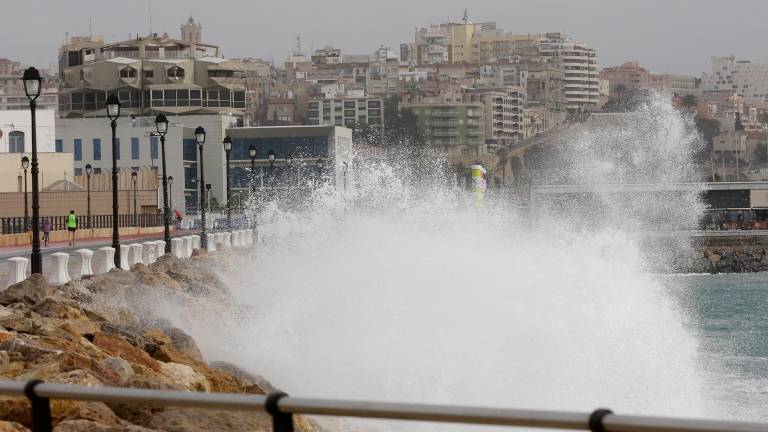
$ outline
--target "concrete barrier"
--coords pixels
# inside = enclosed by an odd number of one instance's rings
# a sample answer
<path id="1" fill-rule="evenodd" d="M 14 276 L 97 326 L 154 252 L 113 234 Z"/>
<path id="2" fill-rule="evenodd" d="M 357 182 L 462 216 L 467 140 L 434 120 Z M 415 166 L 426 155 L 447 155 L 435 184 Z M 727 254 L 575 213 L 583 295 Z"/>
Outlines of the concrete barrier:
<path id="1" fill-rule="evenodd" d="M 245 230 L 246 247 L 252 247 L 253 245 L 253 230 L 251 229 L 247 229 L 249 230 Z"/>
<path id="2" fill-rule="evenodd" d="M 206 234 L 207 245 L 206 243 L 207 250 L 208 252 L 212 252 L 216 251 L 216 235 L 214 234 L 208 233 L 209 234 Z"/>
<path id="3" fill-rule="evenodd" d="M 93 263 L 93 267 L 95 271 L 95 274 L 101 274 L 108 273 L 111 269 L 115 268 L 114 261 L 115 249 L 111 247 L 100 247 L 94 255 Z"/>
<path id="4" fill-rule="evenodd" d="M 172 255 L 177 258 L 184 258 L 185 253 L 184 248 L 184 241 L 180 238 L 172 238 L 171 243 Z"/>
<path id="5" fill-rule="evenodd" d="M 240 244 L 239 239 L 239 231 L 231 231 L 230 234 L 230 243 L 232 248 L 239 248 Z"/>
<path id="6" fill-rule="evenodd" d="M 166 242 L 163 240 L 157 240 L 159 241 L 155 241 L 156 247 L 156 258 L 160 259 L 159 258 L 165 255 L 165 246 Z"/>
<path id="7" fill-rule="evenodd" d="M 77 278 L 81 279 L 84 276 L 89 276 L 94 274 L 92 267 L 92 259 L 94 254 L 92 250 L 86 249 L 79 249 L 74 252 L 79 258 L 79 265 Z"/>
<path id="8" fill-rule="evenodd" d="M 215 241 L 216 247 L 219 251 L 220 250 L 225 248 L 224 237 L 224 233 L 218 232 L 220 233 L 215 233 Z"/>
<path id="9" fill-rule="evenodd" d="M 201 245 L 201 236 L 199 235 L 193 235 L 191 236 L 192 240 L 192 246 L 193 250 L 196 249 L 200 249 Z"/>
<path id="10" fill-rule="evenodd" d="M 223 234 L 224 238 L 223 238 L 225 246 L 226 249 L 230 249 L 232 248 L 231 237 L 231 233 L 229 232 L 224 232 Z"/>
<path id="11" fill-rule="evenodd" d="M 24 257 L 13 257 L 8 259 L 8 280 L 6 286 L 7 287 L 22 281 L 26 279 L 26 275 L 29 259 Z"/>
<path id="12" fill-rule="evenodd" d="M 129 266 L 132 267 L 137 264 L 142 263 L 142 255 L 143 245 L 136 243 L 130 244 L 129 262 Z"/>
<path id="13" fill-rule="evenodd" d="M 120 244 L 120 268 L 129 272 L 130 268 L 129 259 L 130 249 L 130 245 L 126 245 Z"/>
<path id="14" fill-rule="evenodd" d="M 183 243 L 183 250 L 184 258 L 188 258 L 191 257 L 192 251 L 192 240 L 191 236 L 184 236 L 182 237 Z"/>
<path id="15" fill-rule="evenodd" d="M 143 247 L 142 252 L 142 264 L 147 265 L 153 264 L 156 260 L 156 255 L 157 247 L 154 241 L 149 241 L 142 244 Z"/>
<path id="16" fill-rule="evenodd" d="M 69 256 L 67 253 L 57 252 L 50 255 L 51 260 L 50 261 L 51 268 L 48 274 L 48 284 L 56 286 L 63 285 L 71 280 L 68 273 L 68 266 Z"/>

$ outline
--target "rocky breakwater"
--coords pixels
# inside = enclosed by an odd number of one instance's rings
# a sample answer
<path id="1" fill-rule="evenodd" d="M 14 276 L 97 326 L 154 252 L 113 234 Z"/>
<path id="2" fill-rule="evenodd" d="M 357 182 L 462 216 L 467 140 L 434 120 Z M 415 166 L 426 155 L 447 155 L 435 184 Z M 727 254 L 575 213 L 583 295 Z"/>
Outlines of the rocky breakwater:
<path id="1" fill-rule="evenodd" d="M 746 273 L 768 271 L 768 250 L 761 246 L 742 246 L 738 247 L 723 246 L 719 247 L 710 247 L 697 250 L 688 255 L 676 257 L 673 264 L 674 272 L 683 273 Z"/>
<path id="2" fill-rule="evenodd" d="M 218 392 L 264 394 L 270 390 L 268 382 L 225 363 L 206 363 L 193 339 L 167 321 L 148 314 L 141 314 L 143 301 L 164 296 L 193 299 L 209 296 L 228 296 L 226 288 L 209 270 L 216 258 L 204 255 L 181 261 L 167 255 L 151 266 L 138 265 L 130 272 L 117 269 L 107 274 L 91 277 L 56 288 L 49 287 L 41 276 L 35 276 L 0 292 L 0 379 L 28 380 L 39 379 L 49 382 L 95 386 L 112 386 L 199 392 Z M 264 413 L 211 410 L 63 400 L 51 400 L 54 431 L 264 431 L 271 430 L 271 419 Z M 0 396 L 0 431 L 25 431 L 32 424 L 27 400 Z M 302 417 L 296 417 L 297 428 L 302 431 L 314 431 L 317 427 Z"/>

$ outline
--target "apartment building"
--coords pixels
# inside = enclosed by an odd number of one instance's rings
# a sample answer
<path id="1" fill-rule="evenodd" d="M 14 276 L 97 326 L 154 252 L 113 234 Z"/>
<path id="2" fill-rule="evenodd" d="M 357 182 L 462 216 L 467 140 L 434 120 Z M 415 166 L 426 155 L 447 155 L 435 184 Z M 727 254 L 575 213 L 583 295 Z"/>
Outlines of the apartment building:
<path id="1" fill-rule="evenodd" d="M 19 62 L 13 61 L 6 58 L 0 58 L 0 110 L 29 110 L 29 99 L 26 95 L 21 78 L 26 67 Z M 36 102 L 38 109 L 49 110 L 55 111 L 58 107 L 58 81 L 54 71 L 43 68 L 38 68 L 43 78 L 42 84 L 41 93 Z"/>
<path id="2" fill-rule="evenodd" d="M 701 91 L 705 94 L 735 94 L 742 95 L 747 103 L 768 102 L 768 63 L 758 62 L 747 60 L 736 60 L 735 55 L 726 57 L 712 57 L 712 71 L 702 75 L 701 84 Z"/>
<path id="3" fill-rule="evenodd" d="M 449 155 L 457 153 L 466 156 L 478 156 L 485 153 L 486 147 L 484 105 L 480 102 L 438 102 L 427 101 L 419 103 L 411 103 L 401 104 L 401 108 L 410 108 L 417 117 L 419 126 L 424 138 L 425 145 L 446 149 Z"/>
<path id="4" fill-rule="evenodd" d="M 522 138 L 525 100 L 525 88 L 518 86 L 506 86 L 492 89 L 475 89 L 470 91 L 470 101 L 482 104 L 483 109 L 485 142 L 489 147 L 496 148 L 510 145 Z"/>
<path id="5" fill-rule="evenodd" d="M 541 107 L 550 112 L 561 113 L 566 111 L 567 102 L 565 98 L 565 74 L 563 69 L 552 63 L 544 61 L 528 61 L 523 63 L 527 71 L 526 83 L 527 95 L 526 105 L 529 107 Z"/>
<path id="6" fill-rule="evenodd" d="M 321 49 L 315 50 L 314 54 L 311 56 L 311 60 L 312 64 L 319 65 L 334 64 L 338 64 L 342 63 L 342 50 L 331 46 L 326 46 Z"/>
<path id="7" fill-rule="evenodd" d="M 26 109 L 12 110 L 0 110 L 0 153 L 17 153 L 22 154 L 31 152 L 31 135 L 32 131 L 31 114 L 27 105 Z M 55 112 L 51 109 L 36 109 L 36 117 L 37 149 L 41 152 L 55 152 Z"/>
<path id="8" fill-rule="evenodd" d="M 374 126 L 383 125 L 384 121 L 383 109 L 384 103 L 383 99 L 370 97 L 351 98 L 347 97 L 332 99 L 311 100 L 308 102 L 307 119 L 307 123 L 311 125 L 328 125 L 343 126 L 351 128 L 358 124 L 365 124 Z"/>
<path id="9" fill-rule="evenodd" d="M 655 90 L 683 96 L 686 95 L 694 95 L 698 94 L 700 82 L 700 79 L 692 76 L 676 74 L 650 74 L 650 88 Z"/>
<path id="10" fill-rule="evenodd" d="M 416 29 L 414 43 L 416 65 L 423 65 L 447 63 L 473 63 L 472 38 L 475 32 L 495 29 L 495 22 L 481 23 L 473 23 L 466 21 L 462 23 L 456 23 L 450 22 Z M 407 52 L 405 56 L 401 45 L 401 61 L 405 58 L 410 58 L 411 53 Z"/>
<path id="11" fill-rule="evenodd" d="M 497 29 L 493 28 L 479 30 L 472 35 L 471 42 L 472 50 L 471 61 L 480 64 L 487 63 L 508 62 L 519 56 L 534 56 L 538 55 L 538 44 L 539 40 L 538 35 L 523 35 L 507 33 L 500 29 Z"/>
<path id="12" fill-rule="evenodd" d="M 58 52 L 61 75 L 59 114 L 65 118 L 105 116 L 105 99 L 110 94 L 116 94 L 120 98 L 124 114 L 138 116 L 161 112 L 174 115 L 234 113 L 241 115 L 245 110 L 245 73 L 241 62 L 220 58 L 218 46 L 200 43 L 192 43 L 170 38 L 167 34 L 153 35 L 105 45 L 101 39 L 91 38 L 68 38 Z"/>
<path id="13" fill-rule="evenodd" d="M 646 69 L 640 66 L 639 62 L 635 61 L 630 61 L 618 66 L 605 68 L 598 74 L 599 78 L 608 80 L 610 92 L 617 94 L 621 92 L 637 90 L 646 90 L 651 87 L 650 72 Z"/>
<path id="14" fill-rule="evenodd" d="M 582 43 L 576 42 L 561 33 L 547 33 L 540 39 L 539 46 L 540 55 L 557 65 L 564 71 L 564 92 L 567 109 L 571 111 L 578 111 L 591 110 L 596 106 L 599 97 L 598 58 L 596 50 Z"/>

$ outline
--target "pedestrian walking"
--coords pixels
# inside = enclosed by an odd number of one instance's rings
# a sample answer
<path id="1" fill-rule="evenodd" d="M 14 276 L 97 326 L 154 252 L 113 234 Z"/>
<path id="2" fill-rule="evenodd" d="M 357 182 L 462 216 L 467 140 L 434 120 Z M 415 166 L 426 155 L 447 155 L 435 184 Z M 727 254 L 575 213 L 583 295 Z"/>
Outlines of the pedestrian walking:
<path id="1" fill-rule="evenodd" d="M 49 244 L 50 232 L 52 227 L 50 222 L 47 218 L 43 220 L 42 229 L 43 227 L 43 234 L 44 246 L 48 246 Z"/>

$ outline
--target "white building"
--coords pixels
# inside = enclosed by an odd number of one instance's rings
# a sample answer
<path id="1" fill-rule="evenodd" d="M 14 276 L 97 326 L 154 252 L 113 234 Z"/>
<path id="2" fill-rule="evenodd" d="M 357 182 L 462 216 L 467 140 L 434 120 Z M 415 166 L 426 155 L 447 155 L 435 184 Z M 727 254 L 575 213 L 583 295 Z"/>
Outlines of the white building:
<path id="1" fill-rule="evenodd" d="M 599 97 L 598 58 L 596 50 L 584 44 L 575 42 L 568 37 L 559 33 L 548 33 L 540 39 L 539 48 L 541 55 L 549 58 L 563 70 L 566 103 L 569 111 L 590 110 L 596 106 Z"/>
<path id="2" fill-rule="evenodd" d="M 31 150 L 31 116 L 30 112 L 27 108 L 26 110 L 0 110 L 0 153 L 29 153 Z M 52 152 L 56 151 L 55 137 L 55 114 L 54 110 L 48 110 L 36 109 L 37 148 L 38 152 Z"/>
<path id="3" fill-rule="evenodd" d="M 712 73 L 702 75 L 701 89 L 702 93 L 708 93 L 737 94 L 744 97 L 746 104 L 768 101 L 768 63 L 759 63 L 746 60 L 736 60 L 734 55 L 726 57 L 712 57 Z"/>
<path id="4" fill-rule="evenodd" d="M 194 129 L 198 126 L 204 127 L 207 133 L 206 142 L 203 147 L 205 162 L 205 182 L 212 184 L 211 195 L 221 203 L 226 203 L 225 156 L 222 143 L 226 129 L 236 124 L 236 118 L 228 115 L 188 115 L 184 116 L 168 116 L 169 126 L 165 144 L 167 175 L 174 177 L 171 198 L 175 209 L 197 210 L 199 186 L 197 182 L 199 153 L 194 140 Z M 75 175 L 80 175 L 87 164 L 92 164 L 95 174 L 112 169 L 112 156 L 111 130 L 108 118 L 74 118 L 70 119 L 56 119 L 56 150 L 74 154 Z M 138 117 L 133 119 L 122 117 L 118 120 L 117 135 L 118 143 L 117 164 L 119 169 L 138 170 L 142 168 L 155 168 L 160 176 L 162 163 L 159 137 L 153 136 L 156 131 L 153 117 Z"/>
<path id="5" fill-rule="evenodd" d="M 346 98 L 334 99 L 312 100 L 308 102 L 307 123 L 314 125 L 332 125 L 339 126 L 354 127 L 356 123 L 363 124 L 374 125 L 378 126 L 383 124 L 383 99 L 379 98 L 370 98 L 362 97 L 358 98 L 344 97 Z"/>

